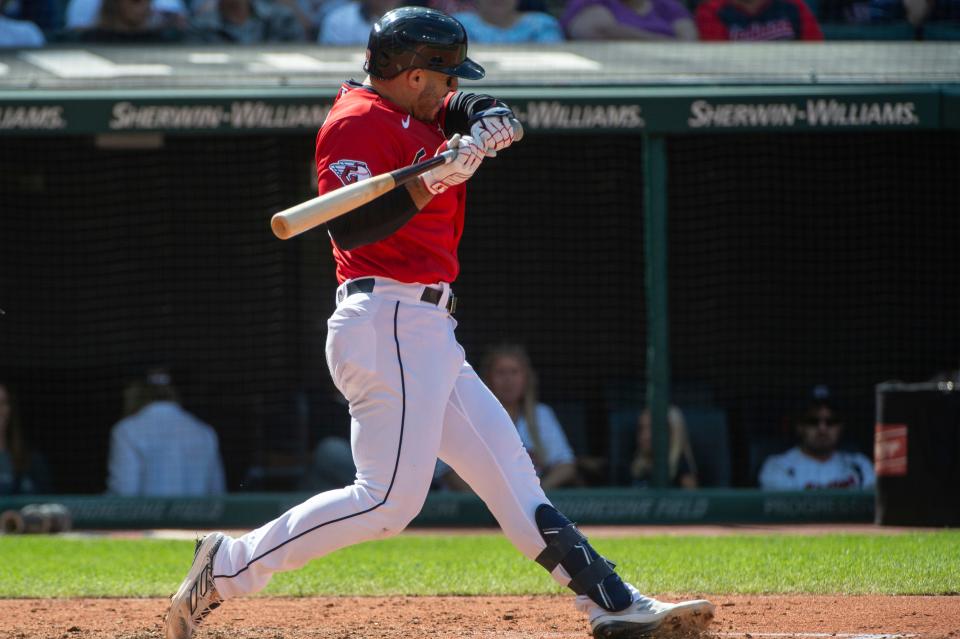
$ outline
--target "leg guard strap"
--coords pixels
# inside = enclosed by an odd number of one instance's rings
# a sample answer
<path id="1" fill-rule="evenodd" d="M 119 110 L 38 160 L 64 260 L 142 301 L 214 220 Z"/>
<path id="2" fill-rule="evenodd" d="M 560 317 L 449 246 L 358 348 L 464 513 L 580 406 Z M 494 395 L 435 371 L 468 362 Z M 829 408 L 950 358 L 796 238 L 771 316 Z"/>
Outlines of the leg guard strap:
<path id="1" fill-rule="evenodd" d="M 536 561 L 550 573 L 555 569 L 576 545 L 587 540 L 572 523 L 553 534 L 549 531 L 541 529 L 541 534 L 548 543 L 544 550 L 536 557 Z"/>
<path id="2" fill-rule="evenodd" d="M 552 573 L 559 565 L 571 578 L 568 587 L 579 595 L 585 595 L 606 610 L 615 611 L 623 610 L 632 603 L 632 594 L 614 570 L 615 566 L 597 553 L 574 524 L 551 505 L 543 504 L 536 509 L 535 520 L 547 547 L 535 558 L 537 562 Z"/>
<path id="3" fill-rule="evenodd" d="M 572 579 L 569 586 L 573 591 L 579 595 L 588 593 L 589 589 L 602 583 L 605 578 L 610 575 L 615 575 L 613 568 L 609 562 L 601 557 L 578 572 Z"/>

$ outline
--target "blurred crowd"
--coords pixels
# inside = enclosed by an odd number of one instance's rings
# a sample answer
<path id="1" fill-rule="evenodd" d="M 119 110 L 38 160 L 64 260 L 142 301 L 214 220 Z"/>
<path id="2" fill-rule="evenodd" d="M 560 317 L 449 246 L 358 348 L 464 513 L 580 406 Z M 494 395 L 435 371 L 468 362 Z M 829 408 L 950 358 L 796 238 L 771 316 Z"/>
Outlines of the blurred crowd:
<path id="1" fill-rule="evenodd" d="M 568 40 L 661 41 L 665 40 L 746 41 L 795 40 L 816 41 L 825 39 L 821 24 L 841 26 L 835 37 L 847 39 L 922 39 L 924 25 L 946 25 L 937 37 L 960 37 L 949 29 L 960 28 L 960 0 L 418 0 L 410 3 L 399 0 L 0 0 L 0 47 L 38 47 L 50 43 L 188 43 L 193 44 L 316 43 L 322 45 L 365 45 L 372 25 L 382 14 L 402 4 L 423 4 L 446 11 L 461 20 L 473 43 L 553 43 Z M 850 30 L 845 27 L 863 27 L 862 31 Z"/>
<path id="2" fill-rule="evenodd" d="M 540 398 L 538 376 L 528 353 L 520 344 L 502 344 L 488 349 L 478 369 L 483 379 L 509 415 L 545 489 L 619 485 L 641 489 L 653 486 L 656 466 L 652 420 L 650 410 L 637 404 L 611 411 L 607 455 L 594 455 L 586 442 L 586 421 L 568 406 L 546 404 Z M 123 417 L 111 427 L 108 441 L 90 443 L 107 448 L 106 491 L 112 495 L 170 497 L 221 495 L 228 491 L 217 431 L 183 407 L 169 370 L 154 367 L 126 384 L 122 394 Z M 771 490 L 870 489 L 876 482 L 871 462 L 845 433 L 845 418 L 825 386 L 816 386 L 809 395 L 784 408 L 782 429 L 773 423 L 762 432 L 784 434 L 751 461 L 749 485 Z M 667 481 L 670 488 L 730 487 L 733 458 L 725 413 L 717 407 L 671 405 L 667 414 Z M 303 443 L 296 459 L 247 467 L 235 490 L 287 490 L 321 492 L 351 484 L 355 474 L 350 442 L 350 420 L 344 401 L 336 417 L 312 443 Z M 69 487 L 54 485 L 44 456 L 29 444 L 29 427 L 23 423 L 12 384 L 0 380 L 0 495 L 69 492 Z M 469 486 L 448 466 L 438 459 L 432 489 L 443 491 L 470 491 Z"/>

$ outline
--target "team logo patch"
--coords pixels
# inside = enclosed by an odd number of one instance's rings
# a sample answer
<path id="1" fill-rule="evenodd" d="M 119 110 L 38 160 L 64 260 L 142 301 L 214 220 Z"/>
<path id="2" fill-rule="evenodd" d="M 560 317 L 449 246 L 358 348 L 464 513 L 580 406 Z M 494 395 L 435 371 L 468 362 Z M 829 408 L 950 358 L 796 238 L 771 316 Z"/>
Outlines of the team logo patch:
<path id="1" fill-rule="evenodd" d="M 372 173 L 366 163 L 361 161 L 348 159 L 342 159 L 329 165 L 329 169 L 335 173 L 344 185 L 352 184 L 371 177 Z"/>

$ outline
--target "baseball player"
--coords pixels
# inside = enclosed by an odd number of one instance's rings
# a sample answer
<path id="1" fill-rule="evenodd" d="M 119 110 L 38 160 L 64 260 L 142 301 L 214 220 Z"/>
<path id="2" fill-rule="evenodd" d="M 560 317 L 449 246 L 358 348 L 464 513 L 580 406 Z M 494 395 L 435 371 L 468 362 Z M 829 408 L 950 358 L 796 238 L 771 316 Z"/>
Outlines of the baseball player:
<path id="1" fill-rule="evenodd" d="M 464 227 L 465 183 L 486 159 L 508 147 L 514 139 L 510 108 L 490 96 L 457 91 L 459 78 L 475 80 L 485 76 L 482 67 L 467 57 L 467 37 L 461 23 L 441 12 L 421 7 L 404 7 L 386 13 L 371 29 L 363 82 L 344 82 L 317 139 L 316 156 L 320 193 L 417 162 L 442 150 L 457 149 L 456 159 L 328 224 L 339 283 L 336 310 L 328 321 L 326 356 L 333 381 L 349 402 L 352 419 L 351 441 L 357 472 L 353 485 L 319 494 L 238 539 L 215 532 L 198 541 L 192 566 L 173 598 L 165 622 L 166 639 L 188 639 L 208 613 L 227 599 L 261 590 L 276 571 L 295 569 L 341 547 L 400 533 L 420 511 L 428 492 L 437 457 L 452 467 L 485 502 L 513 544 L 576 593 L 576 607 L 588 614 L 596 638 L 636 637 L 662 630 L 700 630 L 712 619 L 714 605 L 702 599 L 669 605 L 643 595 L 617 575 L 612 564 L 597 553 L 582 534 L 544 495 L 529 457 L 508 414 L 468 364 L 454 334 L 455 299 L 450 286 L 459 273 L 457 248 Z"/>

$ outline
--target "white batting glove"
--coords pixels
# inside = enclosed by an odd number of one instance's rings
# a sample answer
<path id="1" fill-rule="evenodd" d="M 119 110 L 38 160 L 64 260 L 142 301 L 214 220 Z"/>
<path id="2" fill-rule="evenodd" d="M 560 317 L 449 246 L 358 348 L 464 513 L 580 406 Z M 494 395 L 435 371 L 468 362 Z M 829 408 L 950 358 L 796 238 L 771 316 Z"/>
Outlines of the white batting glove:
<path id="1" fill-rule="evenodd" d="M 462 183 L 469 179 L 477 169 L 484 157 L 484 151 L 472 137 L 456 134 L 437 150 L 436 155 L 448 149 L 458 149 L 458 154 L 452 161 L 434 168 L 419 177 L 428 191 L 435 195 L 445 192 L 448 188 Z"/>
<path id="2" fill-rule="evenodd" d="M 474 121 L 471 127 L 471 136 L 485 149 L 487 157 L 495 157 L 497 152 L 508 147 L 513 143 L 515 136 L 515 131 L 509 119 L 513 114 L 509 108 L 503 107 L 493 107 L 476 113 L 473 117 Z"/>

